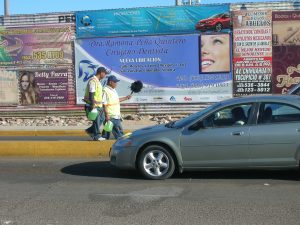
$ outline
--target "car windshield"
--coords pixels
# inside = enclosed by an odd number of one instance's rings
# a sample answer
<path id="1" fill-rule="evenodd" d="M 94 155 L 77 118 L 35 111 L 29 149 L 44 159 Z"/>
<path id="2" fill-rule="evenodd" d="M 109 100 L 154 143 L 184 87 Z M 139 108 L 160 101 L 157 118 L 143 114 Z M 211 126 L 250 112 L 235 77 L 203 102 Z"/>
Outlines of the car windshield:
<path id="1" fill-rule="evenodd" d="M 215 18 L 219 18 L 224 14 L 218 14 L 214 15 L 208 18 L 212 19 Z"/>
<path id="2" fill-rule="evenodd" d="M 220 105 L 220 103 L 216 103 L 196 113 L 192 114 L 189 116 L 177 121 L 173 121 L 170 127 L 179 128 L 181 128 L 189 124 L 198 118 Z"/>

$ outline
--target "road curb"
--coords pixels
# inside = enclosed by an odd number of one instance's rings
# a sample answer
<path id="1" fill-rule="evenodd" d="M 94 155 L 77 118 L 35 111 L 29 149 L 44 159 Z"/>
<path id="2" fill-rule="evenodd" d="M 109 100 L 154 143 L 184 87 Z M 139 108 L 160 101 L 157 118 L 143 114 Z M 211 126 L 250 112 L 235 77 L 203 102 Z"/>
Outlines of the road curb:
<path id="1" fill-rule="evenodd" d="M 113 144 L 116 140 L 108 140 L 106 141 L 54 141 L 1 141 L 0 148 L 0 156 L 17 156 L 40 157 L 108 157 L 110 149 Z"/>
<path id="2" fill-rule="evenodd" d="M 87 136 L 87 134 L 82 130 L 7 130 L 3 131 L 0 131 L 0 136 Z"/>
<path id="3" fill-rule="evenodd" d="M 83 136 L 87 136 L 87 135 L 84 130 L 3 130 L 1 131 L 0 129 L 0 136 L 42 136 Z M 125 130 L 124 133 L 132 132 L 130 130 Z"/>

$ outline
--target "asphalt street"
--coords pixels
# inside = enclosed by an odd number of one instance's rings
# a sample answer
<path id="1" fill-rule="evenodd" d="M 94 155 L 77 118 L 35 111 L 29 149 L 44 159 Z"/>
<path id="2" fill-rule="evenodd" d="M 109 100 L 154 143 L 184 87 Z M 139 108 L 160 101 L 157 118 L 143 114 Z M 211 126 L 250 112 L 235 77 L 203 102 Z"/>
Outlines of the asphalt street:
<path id="1" fill-rule="evenodd" d="M 107 159 L 102 160 L 94 158 L 89 159 L 29 158 L 0 158 L 0 224 L 19 225 L 58 225 L 81 225 L 110 224 L 114 225 L 157 224 L 171 225 L 178 224 L 203 224 L 207 225 L 242 224 L 295 225 L 300 224 L 300 171 L 241 171 L 187 172 L 162 181 L 144 180 L 137 171 L 120 171 L 110 165 Z"/>

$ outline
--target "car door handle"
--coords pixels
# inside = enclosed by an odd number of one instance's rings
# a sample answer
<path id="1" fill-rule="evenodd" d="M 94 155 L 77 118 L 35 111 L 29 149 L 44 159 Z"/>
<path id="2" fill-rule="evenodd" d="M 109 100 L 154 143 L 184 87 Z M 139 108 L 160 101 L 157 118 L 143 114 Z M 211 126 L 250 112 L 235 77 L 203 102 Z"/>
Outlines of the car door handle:
<path id="1" fill-rule="evenodd" d="M 241 136 L 245 133 L 242 131 L 238 131 L 236 132 L 232 132 L 231 135 L 234 136 Z"/>

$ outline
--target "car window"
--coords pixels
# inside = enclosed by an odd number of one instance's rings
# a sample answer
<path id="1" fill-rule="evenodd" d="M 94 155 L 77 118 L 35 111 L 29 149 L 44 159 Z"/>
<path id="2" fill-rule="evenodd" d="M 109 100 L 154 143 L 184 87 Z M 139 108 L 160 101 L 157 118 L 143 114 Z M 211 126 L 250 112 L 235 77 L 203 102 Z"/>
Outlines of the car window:
<path id="1" fill-rule="evenodd" d="M 219 18 L 224 14 L 218 14 L 214 15 L 208 18 L 212 19 L 215 18 Z"/>
<path id="2" fill-rule="evenodd" d="M 300 111 L 297 107 L 286 104 L 276 103 L 265 103 L 260 105 L 258 121 L 259 124 L 271 123 L 288 122 L 300 121 Z"/>
<path id="3" fill-rule="evenodd" d="M 287 94 L 296 95 L 300 95 L 300 84 L 298 84 L 296 85 L 290 89 L 287 93 Z"/>
<path id="4" fill-rule="evenodd" d="M 173 127 L 176 128 L 181 128 L 191 123 L 199 118 L 208 112 L 213 110 L 220 105 L 219 101 L 218 103 L 215 103 L 200 111 L 196 113 L 189 115 L 189 116 L 182 119 L 174 122 Z"/>
<path id="5" fill-rule="evenodd" d="M 216 127 L 237 126 L 243 126 L 248 124 L 249 118 L 250 113 L 252 104 L 248 103 L 250 104 L 243 104 L 226 107 L 213 113 L 207 117 L 203 120 L 203 125 L 206 127 Z"/>

